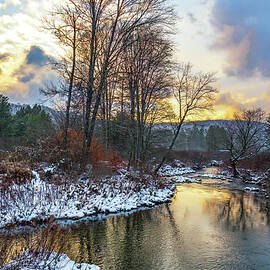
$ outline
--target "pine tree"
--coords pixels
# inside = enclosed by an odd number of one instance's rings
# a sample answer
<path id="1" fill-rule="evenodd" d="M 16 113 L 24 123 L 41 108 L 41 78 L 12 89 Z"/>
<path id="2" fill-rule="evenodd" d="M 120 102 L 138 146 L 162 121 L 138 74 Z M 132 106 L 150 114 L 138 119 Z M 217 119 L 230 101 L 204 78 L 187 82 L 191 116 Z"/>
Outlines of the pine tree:
<path id="1" fill-rule="evenodd" d="M 0 137 L 1 137 L 5 136 L 8 132 L 9 126 L 11 119 L 10 104 L 8 99 L 9 98 L 1 94 L 0 95 Z"/>
<path id="2" fill-rule="evenodd" d="M 32 109 L 29 105 L 22 108 L 18 111 L 14 117 L 11 128 L 11 135 L 14 137 L 19 137 L 24 139 L 27 143 L 36 144 L 37 140 L 53 134 L 54 128 L 50 116 L 38 105 L 34 105 Z"/>

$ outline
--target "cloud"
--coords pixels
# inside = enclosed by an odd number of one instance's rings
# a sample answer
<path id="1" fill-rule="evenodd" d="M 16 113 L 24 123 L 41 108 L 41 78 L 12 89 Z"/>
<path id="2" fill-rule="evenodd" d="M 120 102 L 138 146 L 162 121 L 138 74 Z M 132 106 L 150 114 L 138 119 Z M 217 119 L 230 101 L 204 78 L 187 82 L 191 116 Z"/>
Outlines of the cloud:
<path id="1" fill-rule="evenodd" d="M 214 106 L 214 110 L 210 114 L 210 119 L 233 119 L 234 113 L 239 111 L 245 107 L 245 105 L 229 92 L 224 92 L 226 93 L 220 93 L 217 97 Z"/>
<path id="2" fill-rule="evenodd" d="M 38 90 L 44 81 L 56 78 L 46 64 L 51 54 L 56 58 L 59 51 L 57 45 L 49 34 L 43 31 L 41 27 L 41 19 L 52 6 L 59 2 L 56 0 L 30 0 L 24 1 L 10 0 L 0 1 L 0 53 L 0 67 L 1 71 L 0 81 L 1 91 L 13 99 L 13 103 L 19 100 L 27 100 L 38 95 Z M 32 94 L 36 91 L 37 95 Z"/>
<path id="3" fill-rule="evenodd" d="M 13 73 L 13 75 L 17 78 L 19 82 L 26 83 L 30 82 L 31 81 L 40 73 L 42 73 L 44 65 L 48 62 L 49 59 L 44 52 L 44 51 L 37 46 L 31 46 L 31 47 L 28 52 L 24 52 L 26 53 L 25 59 Z"/>
<path id="4" fill-rule="evenodd" d="M 270 31 L 269 33 L 270 23 L 269 17 L 270 11 L 270 1 L 260 0 L 256 1 L 252 0 L 239 1 L 233 0 L 216 0 L 211 15 L 211 22 L 216 32 L 216 37 L 214 42 L 211 47 L 213 48 L 227 51 L 227 64 L 224 68 L 224 72 L 229 76 L 248 77 L 259 74 L 265 77 L 270 77 L 270 55 L 269 51 L 270 45 Z"/>
<path id="5" fill-rule="evenodd" d="M 196 23 L 197 22 L 197 18 L 195 17 L 193 13 L 189 12 L 188 11 L 187 15 L 191 23 Z"/>
<path id="6" fill-rule="evenodd" d="M 256 97 L 247 98 L 244 94 L 238 93 L 232 94 L 234 93 L 228 92 L 220 93 L 217 97 L 215 102 L 213 111 L 206 115 L 206 118 L 213 119 L 233 119 L 235 113 L 240 111 L 244 109 L 260 108 L 264 109 L 269 112 L 270 110 L 270 91 L 266 90 Z"/>
<path id="7" fill-rule="evenodd" d="M 10 6 L 21 6 L 21 4 L 22 4 L 20 0 L 4 0 L 4 3 L 0 3 L 0 10 L 3 9 L 5 9 Z"/>
<path id="8" fill-rule="evenodd" d="M 29 53 L 27 54 L 26 61 L 27 64 L 32 64 L 38 66 L 42 66 L 49 62 L 49 57 L 46 55 L 42 49 L 36 46 L 32 46 L 30 49 Z"/>
<path id="9" fill-rule="evenodd" d="M 2 62 L 8 60 L 8 59 L 10 55 L 7 53 L 3 53 L 1 54 L 0 52 L 0 62 Z"/>
<path id="10" fill-rule="evenodd" d="M 238 109 L 242 108 L 241 107 L 241 104 L 237 101 L 236 100 L 232 95 L 231 93 L 227 92 L 225 93 L 223 93 L 218 96 L 215 103 L 216 106 L 227 106 L 234 107 Z"/>
<path id="11" fill-rule="evenodd" d="M 201 5 L 207 5 L 209 0 L 203 0 L 202 2 L 201 0 Z"/>
<path id="12" fill-rule="evenodd" d="M 26 75 L 19 79 L 20 82 L 27 83 L 31 81 L 33 78 L 34 80 L 35 74 L 33 73 L 28 73 L 30 74 Z"/>
<path id="13" fill-rule="evenodd" d="M 16 57 L 16 55 L 10 55 L 8 61 L 1 63 L 0 61 L 0 69 L 3 65 L 2 73 L 0 77 L 0 81 L 1 89 L 7 95 L 8 95 L 13 102 L 16 102 L 27 99 L 27 102 L 33 102 L 34 98 L 40 97 L 39 88 L 48 80 L 55 80 L 54 73 L 45 65 L 48 61 L 48 57 L 42 49 L 35 45 L 32 45 L 28 50 L 24 50 L 20 53 L 20 57 Z"/>

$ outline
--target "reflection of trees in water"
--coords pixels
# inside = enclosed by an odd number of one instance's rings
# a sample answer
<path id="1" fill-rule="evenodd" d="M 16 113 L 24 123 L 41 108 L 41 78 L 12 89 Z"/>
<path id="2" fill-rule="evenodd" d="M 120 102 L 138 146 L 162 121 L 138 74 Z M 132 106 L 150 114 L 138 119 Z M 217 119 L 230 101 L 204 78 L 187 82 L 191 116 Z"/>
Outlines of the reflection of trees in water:
<path id="1" fill-rule="evenodd" d="M 218 222 L 226 226 L 227 229 L 234 230 L 241 230 L 243 231 L 250 228 L 254 228 L 262 226 L 270 225 L 270 213 L 269 206 L 267 202 L 257 197 L 252 194 L 247 194 L 243 192 L 232 192 L 229 198 L 224 201 L 218 201 L 215 199 L 206 199 L 203 204 L 203 210 L 212 214 L 216 218 Z"/>
<path id="2" fill-rule="evenodd" d="M 68 243 L 66 240 L 68 237 L 67 232 L 63 231 L 58 225 L 53 226 L 49 225 L 41 230 L 16 234 L 12 234 L 7 232 L 0 234 L 0 269 L 3 264 L 11 262 L 13 258 L 19 257 L 24 250 L 36 250 L 43 247 L 43 250 L 55 251 L 62 254 L 65 250 L 69 248 Z M 33 256 L 33 261 L 29 263 L 35 264 L 34 257 Z M 39 255 L 42 256 L 42 251 L 41 251 Z M 44 259 L 46 264 L 46 257 Z M 51 253 L 47 253 L 48 256 Z M 49 264 L 52 261 L 48 261 Z"/>
<path id="3" fill-rule="evenodd" d="M 152 264 L 153 252 L 156 258 L 162 260 L 165 256 L 164 249 L 160 248 L 164 244 L 173 247 L 181 236 L 173 216 L 168 206 L 165 205 L 155 209 L 137 212 L 128 216 L 115 216 L 102 221 L 83 224 L 79 226 L 74 226 L 69 230 L 62 232 L 69 236 L 63 240 L 65 244 L 69 244 L 70 248 L 65 249 L 63 252 L 69 256 L 72 260 L 100 265 L 102 269 L 139 269 L 143 263 L 144 269 L 150 268 Z"/>
<path id="4" fill-rule="evenodd" d="M 77 262 L 84 262 L 100 265 L 102 269 L 109 269 L 116 270 L 127 269 L 131 270 L 136 269 L 153 269 L 153 264 L 156 265 L 160 264 L 169 257 L 173 260 L 178 256 L 177 252 L 183 252 L 182 246 L 185 244 L 180 229 L 179 225 L 175 220 L 175 216 L 167 204 L 155 209 L 137 212 L 128 216 L 115 216 L 99 222 L 91 222 L 79 225 L 73 226 L 69 229 L 65 229 L 51 230 L 42 229 L 31 234 L 22 234 L 14 236 L 0 236 L 0 258 L 11 258 L 11 254 L 19 253 L 29 243 L 46 248 L 52 249 L 66 254 L 73 260 Z M 231 230 L 243 230 L 254 227 L 259 226 L 258 224 L 269 224 L 270 220 L 270 216 L 269 205 L 256 197 L 239 192 L 232 192 L 222 200 L 214 198 L 210 199 L 204 199 L 203 204 L 203 210 L 208 213 Z"/>

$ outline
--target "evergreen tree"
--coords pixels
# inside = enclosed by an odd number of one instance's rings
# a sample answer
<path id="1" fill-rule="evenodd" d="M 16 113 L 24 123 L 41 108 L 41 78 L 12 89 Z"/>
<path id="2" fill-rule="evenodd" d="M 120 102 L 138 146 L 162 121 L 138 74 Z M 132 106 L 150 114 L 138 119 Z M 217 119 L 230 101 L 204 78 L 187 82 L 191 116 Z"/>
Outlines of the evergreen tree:
<path id="1" fill-rule="evenodd" d="M 204 128 L 202 126 L 201 129 L 199 131 L 199 144 L 200 150 L 205 150 L 206 148 L 205 132 Z"/>
<path id="2" fill-rule="evenodd" d="M 25 139 L 26 142 L 34 144 L 38 141 L 36 140 L 52 135 L 54 131 L 54 128 L 50 116 L 38 105 L 34 105 L 32 109 L 28 104 L 28 106 L 21 108 L 16 114 L 13 118 L 13 121 L 11 127 L 11 135 L 14 137 L 19 137 Z"/>
<path id="3" fill-rule="evenodd" d="M 38 139 L 40 139 L 44 138 L 53 134 L 54 130 L 50 117 L 46 112 L 39 107 L 37 111 L 37 109 L 34 105 L 33 111 L 34 112 L 30 113 L 27 119 L 25 126 L 25 132 L 27 140 L 30 143 L 36 143 Z"/>
<path id="4" fill-rule="evenodd" d="M 9 127 L 12 116 L 11 115 L 10 108 L 10 104 L 8 100 L 8 97 L 4 96 L 5 95 L 0 94 L 0 137 L 6 136 L 6 133 L 7 135 L 9 131 Z"/>

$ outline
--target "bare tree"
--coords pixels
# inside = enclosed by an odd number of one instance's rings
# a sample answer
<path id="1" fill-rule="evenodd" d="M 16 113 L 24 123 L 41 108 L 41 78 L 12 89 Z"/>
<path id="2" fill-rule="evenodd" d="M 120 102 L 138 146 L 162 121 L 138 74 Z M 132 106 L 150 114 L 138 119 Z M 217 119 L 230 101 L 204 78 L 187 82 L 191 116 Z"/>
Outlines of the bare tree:
<path id="1" fill-rule="evenodd" d="M 193 73 L 191 64 L 181 64 L 177 71 L 176 78 L 175 86 L 173 89 L 174 96 L 177 101 L 178 105 L 177 125 L 174 134 L 173 138 L 169 147 L 158 166 L 157 166 L 154 173 L 157 173 L 166 160 L 168 156 L 173 148 L 182 126 L 185 120 L 189 117 L 193 116 L 211 109 L 213 104 L 214 99 L 214 95 L 217 93 L 217 89 L 212 85 L 216 81 L 215 77 L 215 73 Z"/>
<path id="2" fill-rule="evenodd" d="M 68 86 L 60 87 L 58 91 L 66 93 L 67 97 L 65 114 L 64 131 L 63 142 L 62 142 L 64 150 L 67 148 L 68 138 L 67 139 L 69 124 L 70 126 L 70 113 L 74 80 L 76 69 L 76 63 L 77 49 L 79 45 L 79 39 L 80 25 L 81 21 L 80 18 L 80 14 L 78 10 L 72 1 L 68 1 L 66 4 L 50 12 L 50 16 L 44 17 L 44 28 L 50 31 L 57 39 L 60 44 L 67 49 L 67 55 L 57 62 L 52 63 L 54 67 L 57 71 L 60 76 L 67 82 Z M 52 89 L 44 87 L 42 93 L 48 95 L 52 95 L 56 93 L 55 91 L 50 91 Z"/>
<path id="3" fill-rule="evenodd" d="M 119 94 L 121 102 L 120 110 L 122 116 L 124 107 L 127 115 L 129 115 L 130 125 L 128 130 L 130 139 L 129 156 L 129 164 L 133 163 L 134 165 L 141 164 L 145 160 L 147 152 L 151 143 L 151 130 L 154 122 L 158 115 L 156 111 L 162 107 L 159 104 L 170 95 L 171 75 L 172 62 L 171 62 L 173 47 L 167 36 L 157 32 L 153 28 L 145 29 L 145 27 L 140 27 L 132 36 L 132 41 L 125 49 L 121 56 L 122 61 L 120 67 L 123 86 Z"/>
<path id="4" fill-rule="evenodd" d="M 91 38 L 89 53 L 90 59 L 88 78 L 88 88 L 86 106 L 86 112 L 84 130 L 84 151 L 85 153 L 91 144 L 98 112 L 100 105 L 103 92 L 106 86 L 106 80 L 109 75 L 111 66 L 115 64 L 121 53 L 127 45 L 134 30 L 141 26 L 163 25 L 170 24 L 172 20 L 173 10 L 166 7 L 166 0 L 146 0 L 140 1 L 128 0 L 106 1 L 101 0 L 97 1 L 85 1 L 81 0 L 82 13 L 88 18 L 88 28 Z M 94 93 L 95 95 L 95 101 L 92 105 Z"/>
<path id="5" fill-rule="evenodd" d="M 264 135 L 265 129 L 265 125 L 261 122 L 265 119 L 265 114 L 263 110 L 259 108 L 255 108 L 257 109 L 245 110 L 234 114 L 234 121 L 227 122 L 225 144 L 225 148 L 230 154 L 230 160 L 233 171 L 234 177 L 237 177 L 239 174 L 237 170 L 237 164 L 240 160 L 249 159 L 255 156 L 266 144 Z"/>

